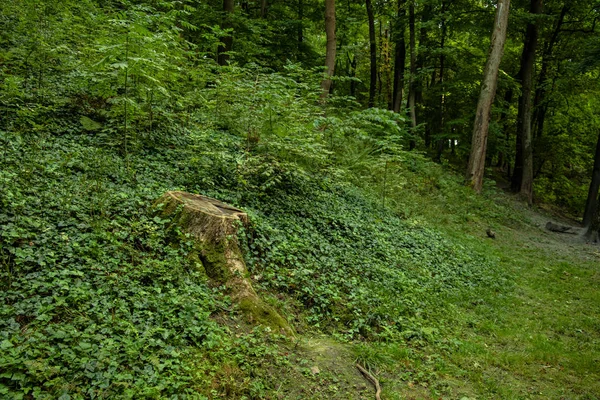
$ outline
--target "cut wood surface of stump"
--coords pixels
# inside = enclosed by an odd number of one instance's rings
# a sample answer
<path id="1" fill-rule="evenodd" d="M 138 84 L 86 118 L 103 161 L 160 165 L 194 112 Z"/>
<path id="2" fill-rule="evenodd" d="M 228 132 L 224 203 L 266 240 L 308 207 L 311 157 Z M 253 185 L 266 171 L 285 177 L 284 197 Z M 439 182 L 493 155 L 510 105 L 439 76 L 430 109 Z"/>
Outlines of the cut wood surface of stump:
<path id="1" fill-rule="evenodd" d="M 272 308 L 261 300 L 252 286 L 237 238 L 237 232 L 240 225 L 248 224 L 248 215 L 242 211 L 215 199 L 200 195 L 179 191 L 168 191 L 154 204 L 164 219 L 169 219 L 176 224 L 185 232 L 190 234 L 194 240 L 193 249 L 189 257 L 202 264 L 207 276 L 215 282 L 226 286 L 233 301 L 238 304 L 240 309 L 249 322 L 262 324 L 278 332 L 293 336 L 293 332 L 287 321 Z"/>

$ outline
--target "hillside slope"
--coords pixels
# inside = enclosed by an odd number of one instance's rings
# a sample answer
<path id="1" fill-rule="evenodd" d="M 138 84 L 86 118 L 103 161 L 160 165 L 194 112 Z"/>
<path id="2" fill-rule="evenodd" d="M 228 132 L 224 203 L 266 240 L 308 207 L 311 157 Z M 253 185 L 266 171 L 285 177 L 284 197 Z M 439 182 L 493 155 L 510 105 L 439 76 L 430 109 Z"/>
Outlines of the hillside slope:
<path id="1" fill-rule="evenodd" d="M 354 367 L 355 360 L 371 369 L 383 383 L 385 398 L 464 396 L 476 398 L 594 398 L 598 392 L 598 252 L 584 244 L 566 245 L 553 235 L 518 220 L 530 214 L 508 198 L 497 204 L 490 196 L 474 197 L 450 173 L 406 153 L 410 163 L 395 163 L 387 184 L 403 181 L 405 186 L 390 193 L 384 207 L 376 190 L 354 186 L 352 170 L 341 169 L 304 173 L 302 166 L 268 156 L 268 144 L 249 153 L 241 139 L 221 132 L 218 144 L 212 136 L 190 135 L 174 145 L 124 154 L 94 135 L 66 132 L 35 136 L 3 134 L 0 203 L 2 279 L 0 393 L 9 398 L 176 398 L 370 398 L 371 388 Z M 292 340 L 244 324 L 222 288 L 213 286 L 186 257 L 190 244 L 186 237 L 174 235 L 167 223 L 154 215 L 150 206 L 164 191 L 174 189 L 207 194 L 247 210 L 253 225 L 241 237 L 252 279 L 263 297 L 292 322 L 299 336 Z M 484 237 L 488 223 L 498 232 L 496 241 Z M 453 201 L 465 195 L 462 205 Z"/>

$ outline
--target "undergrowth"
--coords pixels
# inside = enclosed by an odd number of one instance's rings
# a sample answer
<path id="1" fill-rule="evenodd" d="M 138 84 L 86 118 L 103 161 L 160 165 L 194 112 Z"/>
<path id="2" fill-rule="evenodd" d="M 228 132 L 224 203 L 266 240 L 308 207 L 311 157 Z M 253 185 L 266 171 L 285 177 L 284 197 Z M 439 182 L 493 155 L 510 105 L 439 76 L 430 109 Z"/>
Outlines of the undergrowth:
<path id="1" fill-rule="evenodd" d="M 403 339 L 417 343 L 435 342 L 451 319 L 449 297 L 468 291 L 501 289 L 503 284 L 493 260 L 444 239 L 440 234 L 407 221 L 343 181 L 327 175 L 328 168 L 317 174 L 304 173 L 285 158 L 278 160 L 264 149 L 249 153 L 242 138 L 221 132 L 220 145 L 201 155 L 195 150 L 212 145 L 206 136 L 198 135 L 173 148 L 150 148 L 126 156 L 94 135 L 78 134 L 66 128 L 60 135 L 33 135 L 1 133 L 2 145 L 0 211 L 0 247 L 2 295 L 0 329 L 2 352 L 0 359 L 0 393 L 10 397 L 112 398 L 225 396 L 232 397 L 264 393 L 270 384 L 268 376 L 258 380 L 267 386 L 258 391 L 243 377 L 261 375 L 258 366 L 265 361 L 265 354 L 278 354 L 276 341 L 268 344 L 249 333 L 231 340 L 229 328 L 217 324 L 212 316 L 231 306 L 220 288 L 211 287 L 186 259 L 186 240 L 174 247 L 162 220 L 151 213 L 150 204 L 167 189 L 181 189 L 215 196 L 248 210 L 252 223 L 245 240 L 249 268 L 259 288 L 279 296 L 276 305 L 296 314 L 287 316 L 301 329 L 334 333 L 345 339 L 391 340 Z"/>
<path id="2" fill-rule="evenodd" d="M 263 297 L 283 312 L 301 333 L 328 333 L 343 341 L 391 342 L 406 343 L 417 348 L 433 344 L 452 346 L 445 334 L 453 329 L 454 309 L 482 292 L 502 291 L 510 284 L 493 258 L 446 238 L 420 217 L 436 212 L 440 217 L 470 220 L 499 220 L 506 217 L 501 208 L 486 205 L 486 198 L 475 198 L 460 181 L 420 155 L 402 150 L 413 134 L 401 116 L 382 109 L 363 110 L 351 98 L 331 98 L 328 104 L 320 103 L 320 73 L 288 62 L 282 72 L 274 73 L 256 65 L 217 67 L 203 60 L 196 65 L 194 48 L 173 30 L 180 12 L 157 13 L 144 20 L 147 9 L 95 19 L 96 25 L 88 26 L 85 18 L 104 15 L 101 8 L 70 15 L 79 30 L 110 29 L 132 23 L 136 30 L 122 44 L 118 35 L 105 35 L 96 43 L 91 35 L 89 47 L 74 50 L 60 71 L 47 70 L 55 83 L 34 94 L 25 84 L 0 87 L 0 395 L 11 398 L 263 398 L 274 390 L 277 379 L 263 364 L 282 365 L 289 361 L 286 341 L 236 323 L 236 312 L 223 289 L 211 285 L 186 256 L 191 244 L 184 235 L 175 240 L 150 207 L 168 189 L 206 194 L 247 210 L 252 223 L 241 237 L 252 278 Z M 80 63 L 75 51 L 86 51 L 90 60 Z M 176 47 L 178 57 L 165 57 L 164 49 Z M 66 50 L 72 46 L 61 37 L 55 38 Z M 12 80 L 30 70 L 16 68 Z M 418 202 L 431 195 L 430 208 Z"/>

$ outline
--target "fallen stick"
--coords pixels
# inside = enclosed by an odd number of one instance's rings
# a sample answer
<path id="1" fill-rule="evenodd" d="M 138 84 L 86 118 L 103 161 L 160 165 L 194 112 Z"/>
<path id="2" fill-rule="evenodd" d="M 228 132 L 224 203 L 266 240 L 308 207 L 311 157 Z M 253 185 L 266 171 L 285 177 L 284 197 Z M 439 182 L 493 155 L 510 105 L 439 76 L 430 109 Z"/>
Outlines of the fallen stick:
<path id="1" fill-rule="evenodd" d="M 381 395 L 381 388 L 378 380 L 359 364 L 357 362 L 356 366 L 359 370 L 374 386 L 376 390 L 376 400 L 381 400 L 380 393 Z"/>

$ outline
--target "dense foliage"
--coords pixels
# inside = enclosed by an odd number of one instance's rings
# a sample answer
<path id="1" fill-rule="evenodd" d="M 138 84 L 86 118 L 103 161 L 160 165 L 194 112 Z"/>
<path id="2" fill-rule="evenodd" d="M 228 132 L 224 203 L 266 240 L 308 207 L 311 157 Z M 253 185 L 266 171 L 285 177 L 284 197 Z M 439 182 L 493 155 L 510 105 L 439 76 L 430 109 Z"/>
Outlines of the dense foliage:
<path id="1" fill-rule="evenodd" d="M 407 343 L 418 348 L 436 343 L 455 346 L 444 334 L 452 330 L 458 306 L 476 301 L 482 295 L 508 290 L 511 283 L 495 258 L 448 238 L 418 217 L 427 212 L 444 219 L 514 221 L 498 204 L 487 204 L 492 190 L 478 198 L 458 178 L 426 158 L 437 142 L 451 165 L 463 164 L 485 44 L 480 43 L 480 16 L 491 17 L 489 2 L 456 1 L 440 15 L 438 1 L 419 3 L 421 68 L 417 77 L 421 90 L 418 127 L 409 129 L 404 113 L 389 112 L 391 28 L 395 14 L 392 2 L 375 2 L 383 51 L 376 108 L 366 108 L 367 44 L 362 4 L 340 3 L 340 58 L 332 92 L 325 101 L 319 85 L 322 78 L 322 15 L 319 1 L 270 2 L 266 11 L 255 1 L 241 2 L 227 25 L 218 1 L 35 1 L 0 2 L 0 396 L 8 398 L 263 398 L 275 390 L 276 380 L 268 368 L 289 364 L 288 340 L 240 325 L 225 288 L 214 286 L 187 257 L 191 240 L 154 214 L 152 204 L 164 191 L 176 189 L 205 194 L 245 209 L 252 223 L 240 236 L 252 278 L 261 295 L 285 314 L 299 332 L 328 333 L 342 340 Z M 599 120 L 589 116 L 598 104 L 594 69 L 581 75 L 568 65 L 574 58 L 565 42 L 552 67 L 569 72 L 555 75 L 552 85 L 564 102 L 552 98 L 546 133 L 540 137 L 538 192 L 543 198 L 579 210 L 592 160 L 590 149 Z M 505 119 L 497 121 L 491 160 L 511 154 L 501 124 L 516 119 L 512 105 L 504 103 Z M 229 64 L 218 66 L 216 57 L 225 36 L 234 35 Z M 440 21 L 450 24 L 446 47 L 437 47 Z M 441 82 L 434 61 L 445 54 L 447 74 Z M 419 196 L 434 199 L 426 211 L 414 200 Z M 506 62 L 515 67 L 516 40 Z M 515 82 L 505 73 L 503 88 L 512 88 Z M 422 153 L 404 150 L 414 140 Z M 583 4 L 573 8 L 573 13 L 588 9 Z"/>

